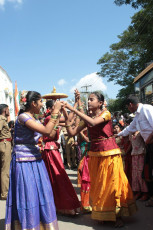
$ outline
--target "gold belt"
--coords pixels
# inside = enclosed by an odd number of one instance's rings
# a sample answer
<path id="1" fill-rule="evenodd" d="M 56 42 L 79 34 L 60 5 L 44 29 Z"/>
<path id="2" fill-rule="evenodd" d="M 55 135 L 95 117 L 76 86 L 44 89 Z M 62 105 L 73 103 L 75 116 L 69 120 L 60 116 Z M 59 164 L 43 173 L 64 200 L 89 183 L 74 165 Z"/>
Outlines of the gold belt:
<path id="1" fill-rule="evenodd" d="M 59 148 L 53 145 L 48 146 L 50 147 L 44 147 L 44 149 L 49 150 L 58 150 Z"/>

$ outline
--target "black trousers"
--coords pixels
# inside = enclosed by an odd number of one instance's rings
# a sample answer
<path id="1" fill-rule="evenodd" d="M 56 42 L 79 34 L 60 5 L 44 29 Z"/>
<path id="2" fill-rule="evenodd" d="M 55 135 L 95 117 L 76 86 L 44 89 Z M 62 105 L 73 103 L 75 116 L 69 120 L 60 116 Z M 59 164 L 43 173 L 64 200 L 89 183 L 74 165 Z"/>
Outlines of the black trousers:
<path id="1" fill-rule="evenodd" d="M 153 196 L 153 144 L 149 144 L 147 145 L 146 146 L 146 153 L 144 162 L 144 166 L 142 174 L 142 178 L 147 182 L 148 190 L 149 195 L 152 196 Z"/>

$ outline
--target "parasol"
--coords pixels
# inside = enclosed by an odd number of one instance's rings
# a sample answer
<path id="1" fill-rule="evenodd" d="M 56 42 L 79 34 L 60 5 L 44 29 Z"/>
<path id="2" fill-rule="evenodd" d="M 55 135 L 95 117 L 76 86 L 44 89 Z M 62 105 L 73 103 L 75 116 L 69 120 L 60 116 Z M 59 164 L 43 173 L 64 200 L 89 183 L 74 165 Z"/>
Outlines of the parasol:
<path id="1" fill-rule="evenodd" d="M 62 98 L 66 98 L 69 96 L 63 93 L 56 93 L 56 89 L 57 88 L 53 87 L 53 91 L 51 93 L 43 95 L 42 98 L 45 99 L 53 99 L 54 100 Z"/>

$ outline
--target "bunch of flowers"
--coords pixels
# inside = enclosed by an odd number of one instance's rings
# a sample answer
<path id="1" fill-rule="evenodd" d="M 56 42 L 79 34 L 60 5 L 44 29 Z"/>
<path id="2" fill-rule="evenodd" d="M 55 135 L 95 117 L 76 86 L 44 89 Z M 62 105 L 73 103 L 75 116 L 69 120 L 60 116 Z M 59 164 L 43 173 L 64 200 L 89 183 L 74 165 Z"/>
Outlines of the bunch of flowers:
<path id="1" fill-rule="evenodd" d="M 24 90 L 21 92 L 20 99 L 20 106 L 23 107 L 25 106 L 26 102 L 26 96 L 28 91 Z"/>

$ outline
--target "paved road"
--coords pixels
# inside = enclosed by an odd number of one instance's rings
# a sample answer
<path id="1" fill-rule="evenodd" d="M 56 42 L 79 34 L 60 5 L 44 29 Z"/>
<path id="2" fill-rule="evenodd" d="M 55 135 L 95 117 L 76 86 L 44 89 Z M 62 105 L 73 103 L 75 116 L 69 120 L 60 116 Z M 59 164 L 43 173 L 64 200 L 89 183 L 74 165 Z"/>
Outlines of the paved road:
<path id="1" fill-rule="evenodd" d="M 73 217 L 67 217 L 58 215 L 58 219 L 59 227 L 60 230 L 92 230 L 90 229 L 97 230 L 111 230 L 114 226 L 114 222 L 106 223 L 103 225 L 97 221 L 91 220 L 90 215 L 91 214 L 80 214 L 80 215 Z M 153 208 L 147 208 L 145 207 L 145 203 L 140 201 L 137 201 L 138 211 L 133 217 L 124 218 L 125 224 L 125 226 L 121 229 L 126 230 L 153 230 Z M 0 201 L 0 230 L 4 230 L 5 207 L 5 201 Z M 79 197 L 79 188 L 76 187 L 77 179 L 77 171 L 67 170 L 67 172 L 75 188 L 78 195 Z"/>

